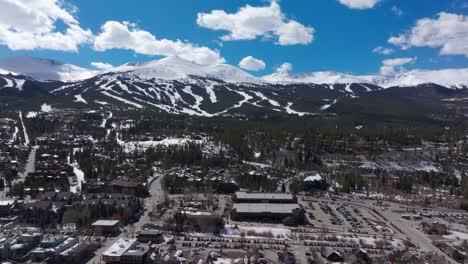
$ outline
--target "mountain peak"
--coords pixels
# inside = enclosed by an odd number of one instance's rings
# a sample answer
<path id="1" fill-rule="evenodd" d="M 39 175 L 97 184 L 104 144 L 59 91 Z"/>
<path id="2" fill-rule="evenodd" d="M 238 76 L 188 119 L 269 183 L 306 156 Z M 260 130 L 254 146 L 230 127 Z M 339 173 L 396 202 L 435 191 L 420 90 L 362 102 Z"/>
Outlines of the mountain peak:
<path id="1" fill-rule="evenodd" d="M 38 80 L 53 80 L 70 81 L 86 79 L 92 77 L 96 72 L 73 65 L 50 59 L 38 58 L 25 55 L 19 55 L 15 56 L 12 56 L 0 59 L 0 68 L 5 70 L 22 74 Z"/>

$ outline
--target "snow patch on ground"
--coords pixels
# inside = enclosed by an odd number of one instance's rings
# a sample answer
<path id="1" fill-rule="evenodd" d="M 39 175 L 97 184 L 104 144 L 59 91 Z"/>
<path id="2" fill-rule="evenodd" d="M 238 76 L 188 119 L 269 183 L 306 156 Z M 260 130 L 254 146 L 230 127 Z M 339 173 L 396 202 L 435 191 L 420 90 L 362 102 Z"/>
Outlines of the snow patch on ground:
<path id="1" fill-rule="evenodd" d="M 386 161 L 380 160 L 382 161 L 363 161 L 363 164 L 359 167 L 363 168 L 372 169 L 397 170 L 395 171 L 419 171 L 432 172 L 430 171 L 438 172 L 440 171 L 438 167 L 432 162 L 428 161 L 419 161 L 418 163 L 414 163 L 409 161 Z"/>
<path id="2" fill-rule="evenodd" d="M 272 237 L 276 238 L 280 238 L 287 239 L 291 238 L 291 230 L 286 228 L 278 227 L 274 227 L 252 226 L 236 226 L 230 225 L 226 225 L 222 233 L 226 236 L 240 236 L 243 232 L 247 238 L 251 237 L 255 238 L 256 237 L 260 237 L 264 234 L 272 235 Z M 248 232 L 254 233 L 254 232 L 258 235 L 248 236 Z"/>
<path id="3" fill-rule="evenodd" d="M 466 233 L 455 231 L 448 231 L 451 233 L 448 235 L 446 235 L 442 236 L 446 239 L 453 240 L 468 240 L 468 233 Z"/>

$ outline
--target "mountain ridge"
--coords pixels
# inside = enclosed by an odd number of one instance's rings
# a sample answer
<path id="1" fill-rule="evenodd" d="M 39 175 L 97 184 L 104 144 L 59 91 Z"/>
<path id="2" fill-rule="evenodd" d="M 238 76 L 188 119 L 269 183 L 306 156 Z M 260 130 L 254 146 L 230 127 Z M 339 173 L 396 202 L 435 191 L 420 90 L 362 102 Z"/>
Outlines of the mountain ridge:
<path id="1" fill-rule="evenodd" d="M 348 84 L 356 83 L 376 85 L 385 88 L 400 86 L 416 86 L 422 84 L 432 83 L 450 88 L 468 88 L 468 68 L 432 70 L 412 70 L 392 75 L 352 75 L 334 71 L 323 71 L 303 73 L 295 73 L 285 71 L 259 77 L 254 76 L 249 73 L 229 64 L 205 65 L 200 65 L 175 56 L 171 56 L 156 60 L 140 63 L 128 63 L 106 70 L 92 70 L 54 60 L 37 58 L 26 56 L 13 56 L 0 59 L 0 68 L 4 72 L 12 72 L 24 75 L 40 81 L 50 80 L 68 82 L 80 81 L 105 74 L 132 74 L 142 79 L 182 80 L 194 76 L 217 79 L 229 83 L 249 83 L 258 85 L 267 84 Z"/>

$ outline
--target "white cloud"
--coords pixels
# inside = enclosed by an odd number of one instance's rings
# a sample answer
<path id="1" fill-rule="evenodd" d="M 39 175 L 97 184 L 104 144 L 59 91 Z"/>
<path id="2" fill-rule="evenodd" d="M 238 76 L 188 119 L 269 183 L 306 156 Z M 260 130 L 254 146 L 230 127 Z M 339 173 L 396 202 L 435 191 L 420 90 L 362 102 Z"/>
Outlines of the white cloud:
<path id="1" fill-rule="evenodd" d="M 77 52 L 79 45 L 90 42 L 92 38 L 92 32 L 81 28 L 78 21 L 72 16 L 76 11 L 76 7 L 72 6 L 65 7 L 65 2 L 57 0 L 0 0 L 0 44 L 5 45 L 12 50 L 24 50 L 45 49 Z M 57 31 L 57 23 L 61 23 L 65 25 L 64 31 Z"/>
<path id="2" fill-rule="evenodd" d="M 391 10 L 392 12 L 393 13 L 398 16 L 402 16 L 403 15 L 403 11 L 398 7 L 396 6 L 392 6 Z"/>
<path id="3" fill-rule="evenodd" d="M 239 67 L 241 67 L 243 69 L 251 71 L 259 71 L 265 69 L 266 65 L 264 61 L 257 59 L 251 56 L 248 56 L 244 58 L 239 62 Z"/>
<path id="4" fill-rule="evenodd" d="M 399 46 L 403 49 L 407 49 L 413 47 L 422 47 L 441 48 L 440 53 L 443 55 L 463 55 L 468 57 L 468 16 L 454 14 L 442 12 L 438 14 L 436 19 L 424 18 L 417 21 L 415 26 L 405 33 L 395 37 L 391 37 L 388 42 L 394 45 Z"/>
<path id="5" fill-rule="evenodd" d="M 278 73 L 284 73 L 291 72 L 293 68 L 293 65 L 290 63 L 288 62 L 286 62 L 282 64 L 275 70 Z"/>
<path id="6" fill-rule="evenodd" d="M 393 49 L 389 48 L 381 47 L 383 46 L 379 46 L 375 48 L 371 51 L 374 53 L 376 53 L 384 55 L 388 55 L 393 53 Z"/>
<path id="7" fill-rule="evenodd" d="M 372 8 L 381 0 L 338 0 L 340 3 L 350 8 L 355 9 L 367 9 Z"/>
<path id="8" fill-rule="evenodd" d="M 113 68 L 114 68 L 114 66 L 108 63 L 98 62 L 91 62 L 91 66 L 92 66 L 98 69 L 103 70 L 109 70 Z"/>
<path id="9" fill-rule="evenodd" d="M 403 65 L 414 62 L 417 58 L 396 58 L 392 59 L 387 59 L 382 61 L 382 66 L 380 69 L 381 74 L 384 75 L 390 75 L 395 74 L 395 73 L 404 71 Z"/>
<path id="10" fill-rule="evenodd" d="M 221 40 L 225 41 L 240 40 L 251 40 L 259 38 L 271 39 L 275 36 L 279 45 L 286 45 L 309 44 L 315 39 L 313 35 L 315 31 L 312 27 L 303 25 L 296 21 L 288 19 L 282 12 L 280 6 L 276 0 L 272 0 L 269 6 L 255 7 L 248 5 L 241 8 L 235 13 L 228 14 L 223 10 L 214 10 L 210 13 L 198 13 L 197 20 L 198 25 L 207 28 L 215 30 L 227 30 L 229 34 L 222 36 Z"/>
<path id="11" fill-rule="evenodd" d="M 186 42 L 178 40 L 174 41 L 166 39 L 158 39 L 149 32 L 139 29 L 134 24 L 127 22 L 107 21 L 101 28 L 101 33 L 95 37 L 94 48 L 97 51 L 105 51 L 111 49 L 121 49 L 132 50 L 139 54 L 169 56 L 177 56 L 190 61 L 200 64 L 212 64 L 223 63 L 225 60 L 221 57 L 219 52 L 206 47 L 202 47 Z"/>

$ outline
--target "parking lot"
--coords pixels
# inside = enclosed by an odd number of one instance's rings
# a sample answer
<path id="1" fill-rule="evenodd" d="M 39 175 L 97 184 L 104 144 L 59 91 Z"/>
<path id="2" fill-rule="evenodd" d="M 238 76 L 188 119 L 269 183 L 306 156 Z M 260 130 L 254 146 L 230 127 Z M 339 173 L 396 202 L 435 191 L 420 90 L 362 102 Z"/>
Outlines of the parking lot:
<path id="1" fill-rule="evenodd" d="M 381 234 L 383 233 L 390 234 L 396 233 L 390 228 L 370 210 L 364 207 L 348 203 L 344 201 L 308 200 L 303 200 L 302 203 L 306 211 L 306 215 L 310 225 L 315 228 L 343 232 L 369 234 Z"/>

